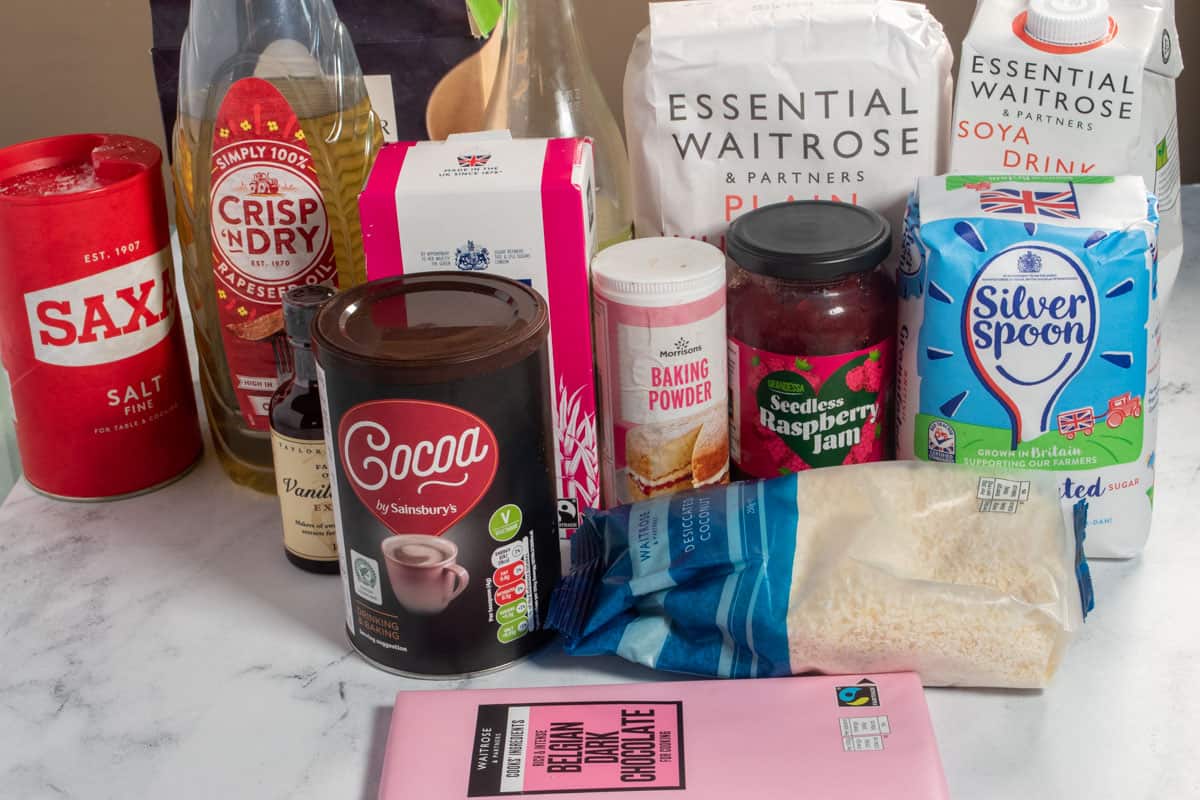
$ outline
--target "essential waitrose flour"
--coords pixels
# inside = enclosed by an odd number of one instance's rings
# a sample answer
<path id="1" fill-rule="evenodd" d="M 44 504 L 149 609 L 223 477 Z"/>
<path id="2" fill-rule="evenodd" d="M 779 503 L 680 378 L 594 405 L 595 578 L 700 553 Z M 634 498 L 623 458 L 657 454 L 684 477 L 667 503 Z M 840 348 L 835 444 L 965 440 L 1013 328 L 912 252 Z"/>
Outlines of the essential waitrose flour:
<path id="1" fill-rule="evenodd" d="M 1140 175 L 1157 198 L 1161 221 L 1158 284 L 1164 302 L 1169 296 L 1181 264 L 1183 243 L 1180 201 L 1180 162 L 1175 83 L 1183 67 L 1174 15 L 1174 0 L 979 0 L 960 63 L 951 170 L 958 173 L 985 174 L 1020 172 L 1043 174 Z"/>
<path id="2" fill-rule="evenodd" d="M 1043 470 L 1056 476 L 1064 503 L 1088 500 L 1088 556 L 1129 558 L 1142 550 L 1149 532 L 1154 493 L 1154 461 L 1159 393 L 1159 304 L 1153 294 L 1154 250 L 1157 218 L 1141 177 L 1063 179 L 1016 176 L 987 178 L 955 176 L 920 180 L 911 206 L 899 271 L 900 307 L 897 378 L 898 457 L 962 464 L 977 469 Z"/>
<path id="3" fill-rule="evenodd" d="M 864 205 L 884 214 L 899 233 L 905 199 L 917 176 L 940 173 L 948 150 L 952 52 L 941 26 L 922 4 L 887 0 L 690 0 L 650 5 L 651 25 L 638 36 L 626 72 L 624 96 L 635 188 L 635 224 L 638 237 L 680 234 L 724 246 L 724 232 L 736 215 L 766 204 L 795 199 L 833 199 Z"/>

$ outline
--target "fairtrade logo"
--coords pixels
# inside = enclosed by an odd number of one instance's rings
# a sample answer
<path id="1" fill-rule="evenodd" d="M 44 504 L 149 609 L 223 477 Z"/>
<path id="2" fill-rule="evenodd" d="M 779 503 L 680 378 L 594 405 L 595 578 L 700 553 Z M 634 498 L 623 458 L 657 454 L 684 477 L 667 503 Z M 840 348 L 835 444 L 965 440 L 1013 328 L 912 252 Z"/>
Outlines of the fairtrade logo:
<path id="1" fill-rule="evenodd" d="M 422 401 L 393 400 L 369 402 L 356 406 L 344 415 L 337 431 L 345 474 L 359 500 L 395 534 L 442 534 L 478 504 L 494 480 L 498 464 L 498 445 L 494 433 L 483 420 L 458 407 Z"/>
<path id="2" fill-rule="evenodd" d="M 854 686 L 842 686 L 836 687 L 838 707 L 863 707 L 872 706 L 876 707 L 880 705 L 877 685 L 868 681 Z"/>
<path id="3" fill-rule="evenodd" d="M 1090 275 L 1068 252 L 1041 244 L 1016 246 L 999 253 L 978 272 L 968 290 L 962 317 L 962 337 L 970 365 L 985 387 L 1005 409 L 1011 420 L 1013 450 L 1023 441 L 1033 440 L 1050 429 L 1055 403 L 1092 356 L 1099 324 L 1099 310 L 1096 289 Z"/>

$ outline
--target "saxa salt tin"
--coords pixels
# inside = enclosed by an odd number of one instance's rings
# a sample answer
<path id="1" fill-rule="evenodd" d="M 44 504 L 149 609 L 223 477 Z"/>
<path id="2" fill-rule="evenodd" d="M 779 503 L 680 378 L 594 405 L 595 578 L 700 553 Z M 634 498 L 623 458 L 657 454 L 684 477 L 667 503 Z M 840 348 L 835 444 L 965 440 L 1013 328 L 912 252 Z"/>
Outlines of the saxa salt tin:
<path id="1" fill-rule="evenodd" d="M 476 674 L 504 666 L 530 653 L 550 635 L 540 629 L 560 567 L 554 503 L 554 481 L 548 454 L 553 453 L 548 362 L 548 316 L 546 303 L 533 289 L 497 276 L 431 273 L 375 281 L 339 295 L 322 310 L 313 325 L 331 470 L 349 638 L 362 655 L 384 669 L 424 678 Z"/>

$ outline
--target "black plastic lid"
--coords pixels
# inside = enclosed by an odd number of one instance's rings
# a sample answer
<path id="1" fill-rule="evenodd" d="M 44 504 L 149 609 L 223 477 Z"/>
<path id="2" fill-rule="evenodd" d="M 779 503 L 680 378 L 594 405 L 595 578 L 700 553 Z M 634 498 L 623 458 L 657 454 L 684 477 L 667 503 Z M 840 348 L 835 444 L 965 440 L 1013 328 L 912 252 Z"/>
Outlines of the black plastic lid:
<path id="1" fill-rule="evenodd" d="M 317 313 L 337 292 L 327 285 L 302 285 L 293 287 L 286 292 L 282 301 L 285 329 L 288 337 L 299 342 L 311 342 L 311 324 Z"/>
<path id="2" fill-rule="evenodd" d="M 726 246 L 727 254 L 740 267 L 750 272 L 780 279 L 807 282 L 829 281 L 850 274 L 872 270 L 885 260 L 892 250 L 891 226 L 881 215 L 867 208 L 839 202 L 812 200 L 780 203 L 763 207 L 740 216 L 729 228 Z"/>

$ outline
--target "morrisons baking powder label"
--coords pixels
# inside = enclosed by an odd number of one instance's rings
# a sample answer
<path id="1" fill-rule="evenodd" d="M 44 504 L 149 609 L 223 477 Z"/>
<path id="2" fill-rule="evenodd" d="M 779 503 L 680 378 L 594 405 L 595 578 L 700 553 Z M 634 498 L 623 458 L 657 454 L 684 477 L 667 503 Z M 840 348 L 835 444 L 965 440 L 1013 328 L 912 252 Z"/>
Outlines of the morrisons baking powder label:
<path id="1" fill-rule="evenodd" d="M 294 285 L 336 282 L 336 268 L 329 222 L 313 159 L 298 118 L 286 100 L 271 83 L 253 77 L 234 83 L 221 106 L 213 132 L 211 208 L 211 237 L 218 312 L 234 389 L 248 427 L 267 430 L 269 400 L 277 384 L 273 338 L 283 331 L 282 295 Z"/>

